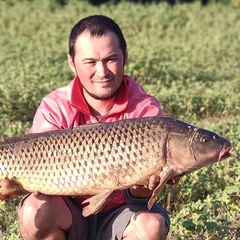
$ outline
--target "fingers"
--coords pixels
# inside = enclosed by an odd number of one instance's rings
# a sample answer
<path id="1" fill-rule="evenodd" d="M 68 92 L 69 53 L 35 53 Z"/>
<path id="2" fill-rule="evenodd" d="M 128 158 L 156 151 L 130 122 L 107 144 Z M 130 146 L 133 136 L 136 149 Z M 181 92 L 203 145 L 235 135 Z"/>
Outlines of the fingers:
<path id="1" fill-rule="evenodd" d="M 39 191 L 35 191 L 34 193 L 33 191 L 34 196 L 39 196 L 40 194 L 40 192 Z"/>
<path id="2" fill-rule="evenodd" d="M 158 175 L 154 175 L 150 176 L 149 180 L 148 181 L 144 186 L 140 185 L 138 185 L 132 186 L 133 189 L 138 191 L 147 190 L 147 189 L 152 191 L 156 188 L 159 183 L 162 177 L 163 179 L 166 173 L 163 170 L 160 174 L 160 176 Z M 181 178 L 180 176 L 176 176 L 166 182 L 169 183 L 167 184 L 173 185 L 177 183 L 178 183 Z"/>
<path id="3" fill-rule="evenodd" d="M 154 175 L 150 176 L 150 177 L 148 181 L 144 186 L 142 185 L 137 185 L 133 186 L 134 189 L 138 189 L 142 188 L 151 190 L 152 191 L 154 190 L 160 181 L 160 176 Z"/>
<path id="4" fill-rule="evenodd" d="M 179 182 L 181 178 L 180 176 L 176 176 L 174 177 L 167 182 L 168 184 L 173 185 Z"/>
<path id="5" fill-rule="evenodd" d="M 149 179 L 148 186 L 147 186 L 150 190 L 154 190 L 155 189 L 157 184 L 158 184 L 160 180 L 160 176 L 154 175 L 152 175 Z"/>
<path id="6" fill-rule="evenodd" d="M 146 187 L 150 189 L 150 190 L 154 190 L 160 181 L 162 177 L 163 178 L 164 177 L 166 173 L 165 174 L 163 170 L 160 174 L 160 176 L 154 175 L 152 175 L 149 179 L 148 183 L 147 183 Z M 173 185 L 179 182 L 181 178 L 181 176 L 176 176 L 174 177 L 169 180 L 168 180 L 167 184 Z"/>

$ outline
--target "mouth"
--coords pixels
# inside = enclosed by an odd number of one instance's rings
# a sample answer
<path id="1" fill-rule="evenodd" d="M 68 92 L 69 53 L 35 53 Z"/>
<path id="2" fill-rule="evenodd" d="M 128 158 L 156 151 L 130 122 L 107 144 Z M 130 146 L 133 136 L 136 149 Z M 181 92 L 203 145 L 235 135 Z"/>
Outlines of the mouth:
<path id="1" fill-rule="evenodd" d="M 219 154 L 218 162 L 219 161 L 220 161 L 227 158 L 231 156 L 230 152 L 231 146 L 232 145 L 227 144 L 229 145 L 225 145 L 225 143 Z"/>
<path id="2" fill-rule="evenodd" d="M 102 84 L 107 83 L 112 81 L 112 79 L 106 78 L 104 79 L 102 79 L 94 80 L 94 83 Z"/>

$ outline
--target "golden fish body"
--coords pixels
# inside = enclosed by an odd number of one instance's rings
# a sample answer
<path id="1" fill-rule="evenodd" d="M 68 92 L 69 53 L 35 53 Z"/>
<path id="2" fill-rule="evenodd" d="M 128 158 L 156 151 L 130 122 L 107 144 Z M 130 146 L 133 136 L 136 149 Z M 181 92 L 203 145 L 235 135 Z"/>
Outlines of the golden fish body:
<path id="1" fill-rule="evenodd" d="M 20 183 L 28 192 L 38 191 L 42 193 L 53 195 L 65 195 L 96 194 L 106 189 L 125 188 L 136 183 L 142 183 L 148 176 L 161 168 L 158 163 L 159 157 L 162 157 L 158 150 L 161 147 L 160 138 L 153 132 L 155 121 L 148 120 L 143 122 L 139 119 L 110 123 L 83 125 L 76 128 L 43 133 L 26 135 L 22 137 L 10 139 L 5 139 L 0 146 L 0 179 L 14 179 Z M 164 133 L 162 137 L 164 140 Z"/>
<path id="2" fill-rule="evenodd" d="M 167 173 L 152 197 L 155 201 L 156 195 L 170 178 L 188 173 L 206 165 L 216 162 L 221 158 L 227 157 L 231 144 L 225 139 L 212 132 L 198 128 L 176 119 L 165 117 L 145 117 L 145 118 L 121 120 L 116 122 L 85 125 L 74 128 L 27 135 L 19 137 L 4 139 L 0 141 L 0 180 L 2 180 L 1 200 L 7 199 L 29 192 L 38 192 L 51 195 L 94 195 L 127 188 L 137 184 L 145 184 L 150 176 L 154 174 L 159 175 L 163 170 Z M 200 139 L 204 136 L 209 138 L 207 143 Z M 196 168 L 196 159 L 198 163 Z"/>

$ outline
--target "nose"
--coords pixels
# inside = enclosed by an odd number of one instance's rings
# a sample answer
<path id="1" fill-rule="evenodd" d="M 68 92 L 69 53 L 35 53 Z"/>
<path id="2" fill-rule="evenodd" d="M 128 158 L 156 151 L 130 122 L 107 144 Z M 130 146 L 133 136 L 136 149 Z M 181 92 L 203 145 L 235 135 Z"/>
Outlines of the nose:
<path id="1" fill-rule="evenodd" d="M 109 72 L 108 66 L 107 66 L 106 62 L 102 61 L 98 61 L 100 62 L 97 62 L 96 67 L 96 75 L 101 77 L 105 77 Z"/>

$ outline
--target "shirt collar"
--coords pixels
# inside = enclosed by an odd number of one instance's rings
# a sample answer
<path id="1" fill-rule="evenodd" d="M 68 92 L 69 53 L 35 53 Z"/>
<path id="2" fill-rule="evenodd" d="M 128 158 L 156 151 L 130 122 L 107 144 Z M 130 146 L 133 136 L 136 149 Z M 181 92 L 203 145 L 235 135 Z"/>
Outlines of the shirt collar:
<path id="1" fill-rule="evenodd" d="M 83 89 L 78 77 L 79 76 L 76 76 L 73 81 L 71 96 L 71 105 L 81 112 L 82 112 L 88 115 L 92 115 L 89 108 L 87 103 L 83 95 Z M 129 97 L 129 93 L 127 83 L 124 75 L 122 83 L 120 86 L 117 98 L 113 106 L 110 111 L 107 115 L 118 113 L 126 109 L 128 104 Z"/>

